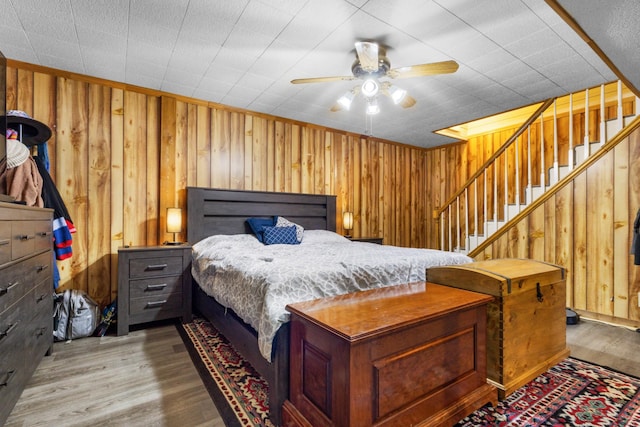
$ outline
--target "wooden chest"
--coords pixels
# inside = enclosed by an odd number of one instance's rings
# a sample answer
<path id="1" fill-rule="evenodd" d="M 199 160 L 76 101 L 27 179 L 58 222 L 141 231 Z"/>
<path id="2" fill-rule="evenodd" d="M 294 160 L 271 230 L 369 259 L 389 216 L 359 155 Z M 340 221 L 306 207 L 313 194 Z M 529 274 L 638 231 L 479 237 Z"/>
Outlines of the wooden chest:
<path id="1" fill-rule="evenodd" d="M 289 305 L 287 309 L 291 312 L 290 371 L 290 396 L 283 406 L 284 427 L 311 426 L 449 426 L 488 402 L 497 403 L 497 388 L 486 383 L 486 303 L 492 299 L 488 295 L 422 282 L 395 286 Z"/>
<path id="2" fill-rule="evenodd" d="M 488 305 L 487 318 L 487 376 L 490 382 L 496 386 L 501 400 L 514 391 L 568 356 L 569 350 L 566 344 L 566 307 L 565 271 L 562 267 L 538 261 L 522 259 L 496 259 L 460 265 L 428 268 L 426 278 L 431 282 L 493 295 L 496 299 Z"/>

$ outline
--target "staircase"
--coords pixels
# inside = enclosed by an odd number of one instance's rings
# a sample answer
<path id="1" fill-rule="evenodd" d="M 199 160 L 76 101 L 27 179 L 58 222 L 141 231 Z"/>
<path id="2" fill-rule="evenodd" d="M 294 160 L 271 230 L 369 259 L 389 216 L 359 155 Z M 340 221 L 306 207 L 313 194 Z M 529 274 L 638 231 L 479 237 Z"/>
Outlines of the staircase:
<path id="1" fill-rule="evenodd" d="M 470 254 L 504 226 L 514 219 L 537 199 L 554 188 L 577 167 L 593 156 L 638 115 L 638 99 L 620 81 L 545 101 L 501 146 L 433 216 L 439 220 L 441 249 Z"/>

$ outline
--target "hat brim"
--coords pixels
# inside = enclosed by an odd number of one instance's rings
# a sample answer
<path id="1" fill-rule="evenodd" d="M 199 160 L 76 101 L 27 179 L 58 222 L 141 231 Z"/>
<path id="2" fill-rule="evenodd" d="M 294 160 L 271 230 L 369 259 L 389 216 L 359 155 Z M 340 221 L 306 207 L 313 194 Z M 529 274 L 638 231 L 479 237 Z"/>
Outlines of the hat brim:
<path id="1" fill-rule="evenodd" d="M 52 132 L 50 128 L 43 123 L 33 119 L 17 116 L 6 116 L 6 126 L 17 131 L 22 143 L 28 146 L 36 145 L 47 141 L 51 138 Z"/>

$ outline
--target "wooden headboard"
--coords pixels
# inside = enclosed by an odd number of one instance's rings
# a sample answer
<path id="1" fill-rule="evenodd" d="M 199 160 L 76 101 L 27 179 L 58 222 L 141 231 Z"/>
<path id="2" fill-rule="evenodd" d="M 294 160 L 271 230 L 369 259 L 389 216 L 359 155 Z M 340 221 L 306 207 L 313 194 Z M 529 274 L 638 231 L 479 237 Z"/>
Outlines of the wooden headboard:
<path id="1" fill-rule="evenodd" d="M 324 229 L 336 232 L 336 196 L 254 191 L 216 189 L 196 187 L 187 187 L 187 231 L 188 241 L 192 244 L 197 242 L 208 236 L 218 234 L 239 234 L 252 232 L 244 220 L 250 217 L 263 217 L 282 216 L 302 226 L 306 229 Z"/>

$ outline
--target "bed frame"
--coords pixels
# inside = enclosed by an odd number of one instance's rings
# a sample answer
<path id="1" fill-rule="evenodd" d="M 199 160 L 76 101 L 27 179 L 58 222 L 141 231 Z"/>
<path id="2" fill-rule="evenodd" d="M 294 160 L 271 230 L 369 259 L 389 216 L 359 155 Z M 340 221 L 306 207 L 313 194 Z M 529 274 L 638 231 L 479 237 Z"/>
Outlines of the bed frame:
<path id="1" fill-rule="evenodd" d="M 329 195 L 317 195 L 290 193 L 228 190 L 193 187 L 187 187 L 187 231 L 188 241 L 193 244 L 210 235 L 252 233 L 245 221 L 248 217 L 260 217 L 267 218 L 277 215 L 282 216 L 308 229 L 324 229 L 336 232 L 336 197 Z M 275 338 L 271 363 L 262 357 L 258 347 L 256 331 L 231 311 L 227 309 L 203 292 L 198 284 L 193 279 L 193 308 L 212 323 L 232 344 L 237 351 L 258 371 L 269 384 L 269 404 L 271 421 L 277 426 L 282 424 L 281 417 L 282 406 L 289 394 L 289 324 L 282 325 Z"/>

